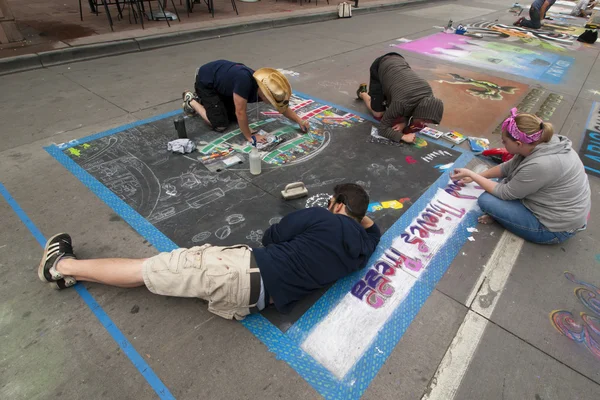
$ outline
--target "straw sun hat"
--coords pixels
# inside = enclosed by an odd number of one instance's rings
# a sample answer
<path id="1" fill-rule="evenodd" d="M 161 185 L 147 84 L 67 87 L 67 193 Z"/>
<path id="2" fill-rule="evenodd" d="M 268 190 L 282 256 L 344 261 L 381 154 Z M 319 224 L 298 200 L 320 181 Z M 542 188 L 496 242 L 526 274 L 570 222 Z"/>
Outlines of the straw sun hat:
<path id="1" fill-rule="evenodd" d="M 289 101 L 292 91 L 291 85 L 285 76 L 280 72 L 275 69 L 269 68 L 260 68 L 253 75 L 259 86 L 262 92 L 272 105 L 281 113 L 285 112 L 288 108 Z"/>

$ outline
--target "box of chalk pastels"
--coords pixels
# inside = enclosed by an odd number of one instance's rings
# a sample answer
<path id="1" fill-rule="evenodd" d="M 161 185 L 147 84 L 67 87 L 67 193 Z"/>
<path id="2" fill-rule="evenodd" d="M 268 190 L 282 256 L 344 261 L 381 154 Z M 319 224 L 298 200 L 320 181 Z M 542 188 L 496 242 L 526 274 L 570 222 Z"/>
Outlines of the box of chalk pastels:
<path id="1" fill-rule="evenodd" d="M 419 131 L 419 133 L 436 139 L 440 138 L 443 134 L 443 132 L 427 127 L 425 127 Z"/>
<path id="2" fill-rule="evenodd" d="M 466 137 L 460 133 L 455 131 L 451 131 L 444 134 L 443 134 L 442 138 L 451 142 L 455 144 L 459 144 L 465 141 Z"/>

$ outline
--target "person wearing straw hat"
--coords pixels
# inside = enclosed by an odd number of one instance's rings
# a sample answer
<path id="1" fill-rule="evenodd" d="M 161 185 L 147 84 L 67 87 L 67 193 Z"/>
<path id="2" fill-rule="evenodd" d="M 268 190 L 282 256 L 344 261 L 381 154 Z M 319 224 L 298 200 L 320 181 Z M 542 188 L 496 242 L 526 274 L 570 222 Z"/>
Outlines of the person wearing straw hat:
<path id="1" fill-rule="evenodd" d="M 224 132 L 231 122 L 237 122 L 244 137 L 249 141 L 265 142 L 266 138 L 258 134 L 254 134 L 249 126 L 247 112 L 247 104 L 262 101 L 268 102 L 279 112 L 290 120 L 298 124 L 303 132 L 307 132 L 309 126 L 308 121 L 303 120 L 292 110 L 288 106 L 292 90 L 290 83 L 282 73 L 272 68 L 262 68 L 256 71 L 242 64 L 224 60 L 218 60 L 205 64 L 199 68 L 196 75 L 195 93 L 189 91 L 183 92 L 183 110 L 188 115 L 200 115 L 216 132 Z"/>

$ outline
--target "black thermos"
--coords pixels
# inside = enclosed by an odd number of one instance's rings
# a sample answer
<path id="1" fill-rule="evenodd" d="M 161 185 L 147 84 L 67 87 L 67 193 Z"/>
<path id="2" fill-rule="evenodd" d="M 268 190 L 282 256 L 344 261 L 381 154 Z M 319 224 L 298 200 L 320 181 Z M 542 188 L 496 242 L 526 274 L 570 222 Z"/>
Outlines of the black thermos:
<path id="1" fill-rule="evenodd" d="M 185 121 L 184 117 L 179 117 L 174 120 L 174 124 L 176 131 L 177 129 L 178 137 L 181 138 L 187 138 L 187 134 L 186 130 Z"/>

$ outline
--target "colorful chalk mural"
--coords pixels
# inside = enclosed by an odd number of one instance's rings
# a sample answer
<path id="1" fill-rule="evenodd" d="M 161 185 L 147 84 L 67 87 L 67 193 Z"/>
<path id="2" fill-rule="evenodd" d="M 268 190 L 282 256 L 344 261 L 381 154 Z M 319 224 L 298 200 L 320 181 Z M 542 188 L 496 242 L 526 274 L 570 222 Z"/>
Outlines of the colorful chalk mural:
<path id="1" fill-rule="evenodd" d="M 564 98 L 562 95 L 555 93 L 551 93 L 546 96 L 547 91 L 540 87 L 532 88 L 522 101 L 516 106 L 520 113 L 533 113 L 542 119 L 542 120 L 549 121 L 554 114 L 558 106 L 562 103 Z M 500 122 L 493 133 L 496 134 L 500 134 L 502 130 L 502 122 Z M 508 117 L 510 113 L 506 112 L 503 119 Z M 543 98 L 545 98 L 539 107 L 537 105 Z"/>
<path id="2" fill-rule="evenodd" d="M 310 128 L 307 134 L 300 132 L 296 125 L 291 125 L 289 121 L 281 116 L 279 112 L 269 109 L 260 113 L 268 118 L 250 124 L 250 128 L 254 130 L 262 130 L 264 135 L 269 138 L 269 143 L 259 146 L 259 151 L 264 162 L 273 165 L 289 164 L 306 161 L 326 147 L 330 139 L 330 128 L 347 128 L 365 121 L 358 116 L 328 105 L 321 104 L 312 100 L 292 95 L 289 105 L 292 110 L 296 111 L 299 117 L 310 122 Z M 233 147 L 239 153 L 249 153 L 253 147 L 245 140 L 240 130 L 236 129 L 213 140 L 199 149 L 202 154 L 209 154 L 219 148 Z"/>
<path id="3" fill-rule="evenodd" d="M 481 39 L 465 37 L 461 35 L 441 33 L 432 35 L 406 43 L 395 44 L 395 47 L 406 50 L 461 64 L 490 69 L 550 83 L 560 83 L 563 79 L 574 62 L 574 58 L 566 56 L 521 46 L 497 42 L 489 42 Z"/>
<path id="4" fill-rule="evenodd" d="M 567 24 L 555 23 L 551 23 L 545 22 L 542 29 L 561 34 L 566 34 L 577 37 L 587 30 L 581 26 L 575 26 Z"/>
<path id="5" fill-rule="evenodd" d="M 570 281 L 581 286 L 577 287 L 574 291 L 575 295 L 579 300 L 591 313 L 580 312 L 581 323 L 577 322 L 575 317 L 570 311 L 564 310 L 555 310 L 550 313 L 550 321 L 556 330 L 568 338 L 583 345 L 593 356 L 600 360 L 600 289 L 592 284 L 582 281 L 577 280 L 573 274 L 569 272 L 565 272 L 565 277 Z"/>
<path id="6" fill-rule="evenodd" d="M 478 80 L 471 78 L 464 77 L 458 74 L 451 73 L 449 74 L 454 80 L 440 80 L 439 83 L 445 83 L 455 85 L 466 85 L 472 87 L 467 87 L 466 92 L 472 96 L 478 97 L 485 100 L 504 100 L 503 94 L 515 94 L 519 88 L 512 86 L 501 86 L 489 81 L 482 80 Z"/>
<path id="7" fill-rule="evenodd" d="M 435 96 L 443 100 L 445 110 L 442 125 L 450 129 L 458 131 L 464 134 L 478 136 L 483 132 L 489 132 L 493 130 L 503 116 L 525 96 L 529 88 L 527 84 L 478 72 L 440 65 L 433 67 L 426 67 L 416 64 L 411 67 L 421 76 L 426 79 L 433 89 Z"/>
<path id="8" fill-rule="evenodd" d="M 483 39 L 497 39 L 517 45 L 524 44 L 529 47 L 535 47 L 540 49 L 558 52 L 562 52 L 580 49 L 583 45 L 575 39 L 571 34 L 559 32 L 554 30 L 530 30 L 525 28 L 505 25 L 494 22 L 482 21 L 467 24 L 468 31 L 473 34 L 479 34 L 483 36 Z"/>

